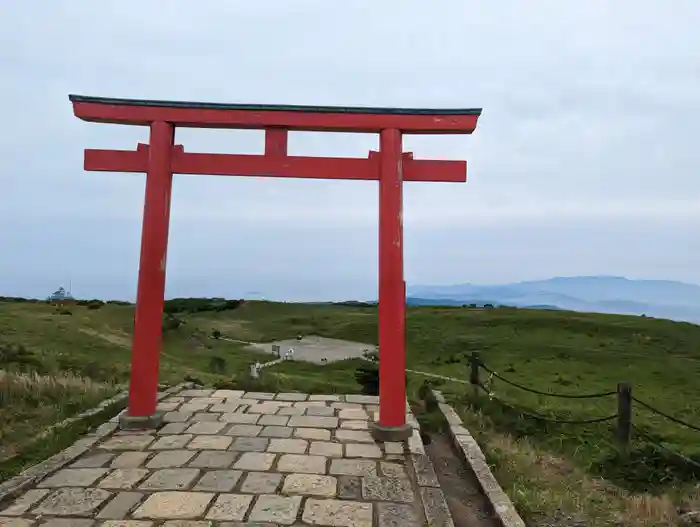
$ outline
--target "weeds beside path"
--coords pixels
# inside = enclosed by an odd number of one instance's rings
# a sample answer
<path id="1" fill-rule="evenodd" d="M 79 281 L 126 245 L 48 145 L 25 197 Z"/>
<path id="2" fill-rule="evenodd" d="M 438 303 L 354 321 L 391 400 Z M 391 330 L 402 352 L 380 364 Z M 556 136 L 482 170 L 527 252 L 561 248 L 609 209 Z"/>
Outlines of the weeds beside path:
<path id="1" fill-rule="evenodd" d="M 89 379 L 70 374 L 48 375 L 41 375 L 34 373 L 12 373 L 0 370 L 0 462 L 9 459 L 21 451 L 22 447 L 52 425 L 85 410 L 96 406 L 99 402 L 116 394 L 118 389 L 115 385 L 96 382 Z"/>
<path id="2" fill-rule="evenodd" d="M 109 383 L 102 383 L 68 373 L 52 375 L 40 375 L 36 373 L 14 373 L 0 370 L 0 482 L 15 475 L 24 469 L 52 455 L 70 444 L 91 427 L 104 421 L 111 412 L 116 413 L 124 406 L 122 401 L 104 407 L 104 411 L 84 419 L 57 428 L 56 425 L 87 410 L 94 408 L 117 393 L 119 386 Z"/>
<path id="3" fill-rule="evenodd" d="M 670 527 L 679 525 L 681 511 L 700 509 L 700 487 L 670 489 L 664 494 L 632 493 L 618 487 L 601 478 L 592 476 L 565 459 L 557 456 L 526 439 L 515 439 L 511 436 L 498 430 L 486 416 L 465 406 L 456 406 L 459 414 L 484 451 L 495 475 L 504 490 L 511 498 L 525 520 L 534 527 L 590 527 L 614 525 L 621 527 Z"/>

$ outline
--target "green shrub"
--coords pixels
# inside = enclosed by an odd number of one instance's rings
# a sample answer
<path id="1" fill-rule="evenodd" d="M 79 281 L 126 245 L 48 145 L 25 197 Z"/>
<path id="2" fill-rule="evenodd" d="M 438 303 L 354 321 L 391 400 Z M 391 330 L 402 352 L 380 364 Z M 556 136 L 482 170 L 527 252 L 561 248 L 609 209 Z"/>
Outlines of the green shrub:
<path id="1" fill-rule="evenodd" d="M 171 314 L 167 313 L 163 315 L 163 320 L 162 327 L 163 331 L 170 331 L 178 329 L 183 323 L 181 319 Z"/>
<path id="2" fill-rule="evenodd" d="M 190 374 L 186 374 L 183 379 L 186 382 L 191 382 L 195 384 L 196 385 L 203 386 L 204 384 L 201 379 Z"/>
<path id="3" fill-rule="evenodd" d="M 166 300 L 164 304 L 164 312 L 169 314 L 186 313 L 194 313 L 210 311 L 218 312 L 232 310 L 236 309 L 244 303 L 244 300 L 228 300 L 221 298 L 176 298 L 174 299 Z"/>
<path id="4" fill-rule="evenodd" d="M 215 356 L 210 358 L 209 365 L 209 372 L 216 374 L 223 374 L 226 372 L 226 368 L 227 364 L 225 359 L 221 357 Z"/>
<path id="5" fill-rule="evenodd" d="M 366 395 L 379 395 L 379 374 L 378 367 L 374 364 L 364 364 L 356 369 L 355 378 L 356 382 L 362 386 L 362 393 Z"/>
<path id="6" fill-rule="evenodd" d="M 48 370 L 39 358 L 32 351 L 28 350 L 22 345 L 0 344 L 0 367 L 6 370 L 11 370 L 23 373 L 34 372 L 47 374 Z"/>

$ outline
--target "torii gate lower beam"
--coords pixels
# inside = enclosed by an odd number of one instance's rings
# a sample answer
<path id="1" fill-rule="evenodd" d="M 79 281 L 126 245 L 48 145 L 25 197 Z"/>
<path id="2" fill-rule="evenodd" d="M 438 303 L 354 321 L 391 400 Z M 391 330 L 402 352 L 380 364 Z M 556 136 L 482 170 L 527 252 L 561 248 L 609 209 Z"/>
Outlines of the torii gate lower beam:
<path id="1" fill-rule="evenodd" d="M 147 173 L 132 359 L 129 407 L 121 422 L 123 427 L 142 428 L 157 426 L 161 421 L 156 405 L 164 296 L 170 206 L 173 174 L 195 174 L 369 180 L 379 180 L 379 329 L 380 415 L 372 430 L 376 440 L 397 441 L 409 437 L 412 429 L 406 424 L 405 349 L 405 285 L 403 274 L 402 186 L 404 181 L 466 182 L 466 161 L 414 160 L 411 153 L 402 153 L 401 138 L 404 133 L 440 134 L 473 133 L 481 109 L 443 110 L 252 105 L 109 99 L 71 95 L 75 115 L 84 121 L 150 126 L 150 145 L 139 145 L 135 151 L 86 149 L 84 169 L 91 171 Z M 290 130 L 380 133 L 380 152 L 372 152 L 366 159 L 287 156 L 287 138 Z M 266 130 L 264 155 L 248 155 L 189 153 L 174 143 L 175 129 L 179 127 L 258 129 Z"/>

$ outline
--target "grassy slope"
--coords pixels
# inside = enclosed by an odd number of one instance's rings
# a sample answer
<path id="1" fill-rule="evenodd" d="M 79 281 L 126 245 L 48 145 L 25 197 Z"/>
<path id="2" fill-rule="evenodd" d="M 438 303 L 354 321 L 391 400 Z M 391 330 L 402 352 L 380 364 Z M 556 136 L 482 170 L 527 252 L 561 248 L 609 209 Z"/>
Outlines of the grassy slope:
<path id="1" fill-rule="evenodd" d="M 476 349 L 490 367 L 517 382 L 546 391 L 573 393 L 614 390 L 618 381 L 631 383 L 635 395 L 666 411 L 692 422 L 700 422 L 700 390 L 696 389 L 700 366 L 700 326 L 638 317 L 505 309 L 411 308 L 407 317 L 407 362 L 411 368 L 468 379 L 468 354 Z M 376 308 L 248 302 L 235 311 L 197 313 L 183 317 L 186 323 L 178 329 L 165 334 L 161 366 L 162 382 L 180 381 L 188 374 L 209 382 L 223 377 L 210 371 L 211 357 L 224 357 L 227 363 L 224 378 L 247 374 L 249 363 L 267 356 L 243 350 L 243 345 L 208 338 L 213 328 L 236 340 L 265 341 L 292 337 L 300 333 L 347 339 L 375 344 L 377 340 Z M 133 309 L 129 306 L 107 305 L 97 311 L 74 306 L 72 316 L 58 314 L 56 309 L 45 304 L 0 303 L 0 343 L 22 344 L 38 355 L 51 371 L 72 371 L 99 381 L 127 382 L 128 377 Z M 493 387 L 497 395 L 540 411 L 585 418 L 615 413 L 615 397 L 601 401 L 553 399 L 515 391 L 496 380 Z M 663 431 L 667 440 L 692 447 L 695 442 L 676 425 L 637 409 L 634 423 Z M 274 370 L 306 378 L 314 372 L 334 372 L 334 380 L 353 385 L 352 367 L 336 366 L 322 370 L 315 366 L 294 364 Z M 444 388 L 447 393 L 464 390 L 457 385 Z"/>
<path id="2" fill-rule="evenodd" d="M 75 306 L 68 309 L 73 315 L 61 314 L 59 309 L 42 303 L 0 302 L 0 370 L 8 370 L 10 375 L 0 375 L 0 481 L 37 460 L 38 452 L 50 453 L 51 449 L 60 449 L 77 431 L 54 434 L 27 449 L 28 441 L 53 424 L 96 405 L 128 385 L 133 308 L 129 306 L 108 305 L 96 310 Z M 207 338 L 210 328 L 200 329 L 192 321 L 173 332 L 166 332 L 164 349 L 161 359 L 161 381 L 169 383 L 180 382 L 187 376 L 210 382 L 232 377 L 235 372 L 246 372 L 249 364 L 265 356 L 237 349 L 235 344 L 218 342 Z M 211 361 L 213 357 L 225 357 L 226 370 L 224 375 L 212 373 Z M 22 372 L 34 370 L 37 364 L 40 375 L 17 375 Z M 23 346 L 27 352 L 16 353 L 16 346 Z"/>
<path id="3" fill-rule="evenodd" d="M 99 381 L 106 381 L 124 384 L 128 382 L 129 372 L 133 310 L 132 306 L 108 305 L 96 310 L 89 310 L 85 307 L 73 306 L 69 310 L 73 315 L 61 315 L 59 310 L 49 305 L 36 303 L 0 303 L 0 343 L 21 344 L 38 356 L 48 371 L 71 371 Z M 215 341 L 208 338 L 211 328 L 207 325 L 200 327 L 196 320 L 188 320 L 181 328 L 164 334 L 164 348 L 161 357 L 161 381 L 166 382 L 179 382 L 187 375 L 196 376 L 207 382 L 221 377 L 209 372 L 211 357 L 226 357 L 228 372 L 245 371 L 248 364 L 265 356 L 260 354 L 243 351 L 240 345 Z"/>
<path id="4" fill-rule="evenodd" d="M 638 317 L 506 309 L 410 308 L 407 317 L 407 355 L 408 367 L 468 379 L 467 356 L 472 351 L 480 351 L 485 362 L 493 369 L 522 384 L 546 391 L 573 393 L 614 390 L 619 381 L 632 383 L 635 395 L 661 409 L 695 423 L 700 422 L 700 390 L 696 389 L 700 365 L 700 326 Z M 241 349 L 241 345 L 206 338 L 214 328 L 234 339 L 264 341 L 293 337 L 301 332 L 376 344 L 377 325 L 375 308 L 249 302 L 235 311 L 205 312 L 185 316 L 186 325 L 166 334 L 161 366 L 161 380 L 168 382 L 180 381 L 188 374 L 209 383 L 233 377 L 245 378 L 249 364 L 261 356 Z M 123 383 L 128 379 L 129 347 L 133 311 L 130 306 L 107 305 L 97 311 L 75 306 L 72 316 L 57 314 L 55 308 L 39 304 L 0 303 L 0 343 L 24 344 L 55 371 L 70 370 L 97 380 Z M 606 465 L 612 450 L 610 425 L 578 427 L 564 426 L 544 428 L 528 421 L 517 421 L 494 410 L 494 430 L 529 436 L 539 448 L 571 458 L 580 469 L 615 477 L 615 471 Z M 294 363 L 274 368 L 263 376 L 272 389 L 351 392 L 360 389 L 353 377 L 355 364 L 340 364 L 324 367 Z M 520 392 L 497 382 L 492 386 L 497 396 L 541 412 L 572 418 L 586 418 L 615 413 L 615 398 L 600 401 L 553 399 Z M 652 432 L 687 455 L 700 454 L 696 434 L 635 408 L 634 424 Z M 464 400 L 465 387 L 451 383 L 441 388 L 456 401 Z M 226 358 L 225 374 L 212 373 L 211 357 Z M 412 391 L 423 379 L 411 377 Z M 627 474 L 618 474 L 623 484 Z"/>

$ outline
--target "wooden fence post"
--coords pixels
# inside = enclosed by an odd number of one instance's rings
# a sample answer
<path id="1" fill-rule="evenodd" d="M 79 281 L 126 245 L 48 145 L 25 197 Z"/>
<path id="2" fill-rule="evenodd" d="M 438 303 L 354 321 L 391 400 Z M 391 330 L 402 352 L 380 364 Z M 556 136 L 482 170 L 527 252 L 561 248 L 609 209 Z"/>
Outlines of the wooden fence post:
<path id="1" fill-rule="evenodd" d="M 479 352 L 473 351 L 471 355 L 470 362 L 471 367 L 470 376 L 470 383 L 472 384 L 473 392 L 473 396 L 475 401 L 477 400 L 479 393 L 479 385 L 480 381 L 479 377 L 480 363 L 480 356 Z"/>
<path id="2" fill-rule="evenodd" d="M 631 386 L 625 383 L 618 383 L 617 390 L 617 402 L 618 406 L 617 425 L 617 439 L 620 446 L 625 450 L 628 448 L 631 436 L 632 414 L 632 393 Z"/>

